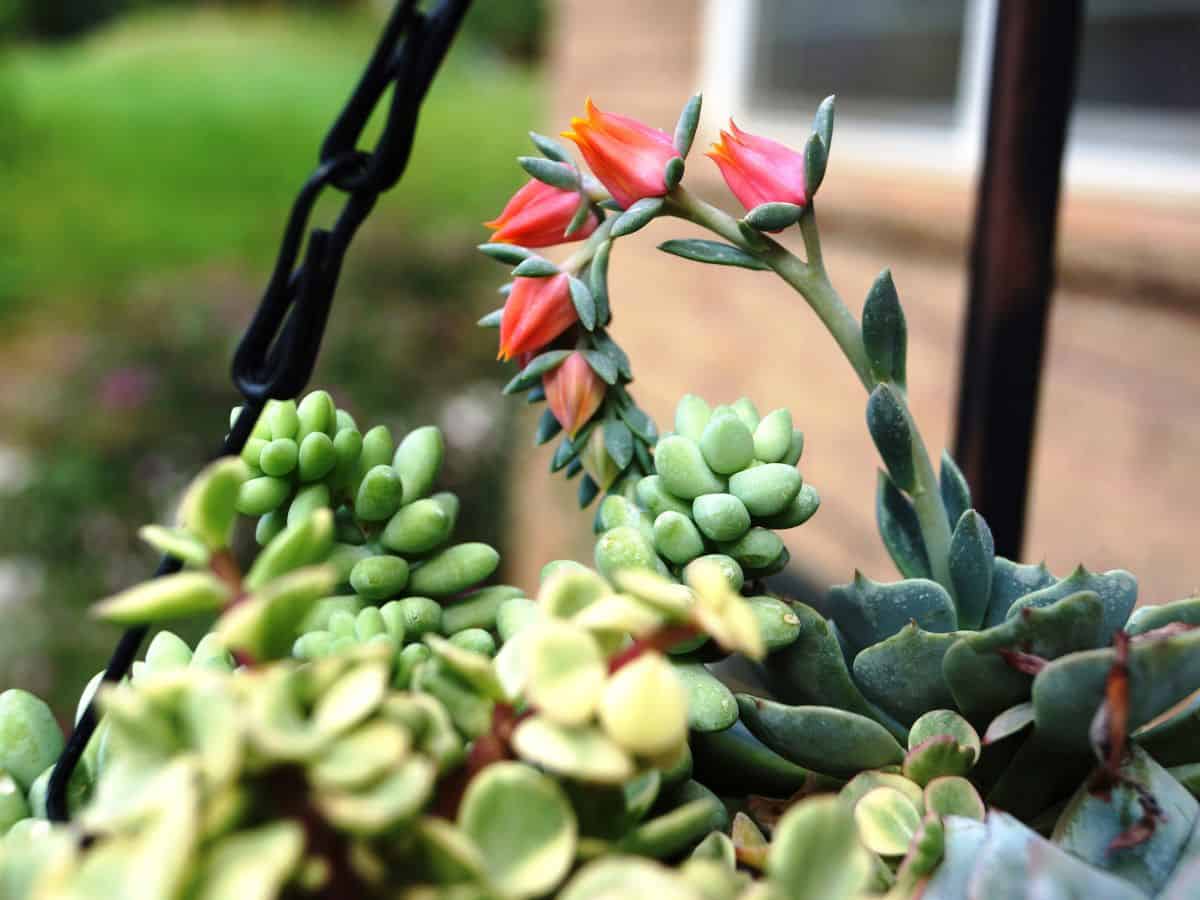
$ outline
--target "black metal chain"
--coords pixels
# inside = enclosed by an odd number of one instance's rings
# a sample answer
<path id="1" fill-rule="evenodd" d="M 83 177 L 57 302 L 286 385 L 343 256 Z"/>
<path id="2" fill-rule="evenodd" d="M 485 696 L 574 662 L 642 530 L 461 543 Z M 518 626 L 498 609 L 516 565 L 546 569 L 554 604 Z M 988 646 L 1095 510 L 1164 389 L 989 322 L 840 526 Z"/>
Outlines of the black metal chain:
<path id="1" fill-rule="evenodd" d="M 272 274 L 260 303 L 234 354 L 232 379 L 245 402 L 218 455 L 239 454 L 268 399 L 294 398 L 305 388 L 314 367 L 346 251 L 357 230 L 373 208 L 379 194 L 394 186 L 405 170 L 412 148 L 420 106 L 469 6 L 471 0 L 443 0 L 428 13 L 418 10 L 416 0 L 399 0 L 358 83 L 321 145 L 319 164 L 301 189 L 292 207 Z M 98 723 L 94 698 L 78 721 L 52 773 L 47 794 L 47 815 L 53 821 L 68 820 L 67 789 L 74 771 Z M 105 669 L 104 682 L 117 682 L 127 674 L 149 629 L 139 625 L 124 632 Z M 348 195 L 332 229 L 313 228 L 304 247 L 304 238 L 316 201 L 327 187 Z M 367 122 L 390 86 L 392 93 L 382 134 L 372 150 L 362 151 L 357 146 Z M 181 561 L 168 555 L 161 560 L 154 577 L 179 572 Z"/>

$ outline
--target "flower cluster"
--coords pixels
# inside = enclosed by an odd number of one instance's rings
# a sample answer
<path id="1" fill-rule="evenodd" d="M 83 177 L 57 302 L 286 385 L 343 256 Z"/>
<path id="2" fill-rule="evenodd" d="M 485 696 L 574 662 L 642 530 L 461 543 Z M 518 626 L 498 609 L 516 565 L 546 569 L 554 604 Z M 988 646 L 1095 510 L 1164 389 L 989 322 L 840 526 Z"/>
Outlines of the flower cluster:
<path id="1" fill-rule="evenodd" d="M 585 470 L 579 492 L 580 505 L 653 471 L 648 452 L 658 438 L 651 420 L 640 410 L 624 386 L 633 379 L 627 357 L 606 330 L 611 319 L 606 269 L 614 240 L 637 231 L 659 214 L 677 213 L 684 167 L 699 121 L 700 96 L 687 103 L 673 135 L 629 117 L 601 110 L 589 98 L 583 117 L 575 117 L 562 135 L 575 145 L 591 172 L 578 168 L 562 145 L 544 135 L 530 134 L 542 157 L 522 157 L 519 164 L 533 177 L 512 196 L 498 217 L 484 224 L 493 230 L 491 242 L 480 246 L 487 255 L 515 266 L 504 306 L 480 322 L 499 329 L 498 358 L 517 361 L 521 368 L 505 392 L 530 391 L 531 402 L 545 401 L 548 407 L 538 428 L 537 442 L 544 443 L 565 431 L 551 470 L 565 469 L 569 478 Z M 742 131 L 733 122 L 707 155 L 716 163 L 729 188 L 748 210 L 747 221 L 762 231 L 777 231 L 799 220 L 814 188 L 805 156 L 771 140 Z M 581 241 L 585 242 L 559 265 L 537 254 L 534 250 Z"/>

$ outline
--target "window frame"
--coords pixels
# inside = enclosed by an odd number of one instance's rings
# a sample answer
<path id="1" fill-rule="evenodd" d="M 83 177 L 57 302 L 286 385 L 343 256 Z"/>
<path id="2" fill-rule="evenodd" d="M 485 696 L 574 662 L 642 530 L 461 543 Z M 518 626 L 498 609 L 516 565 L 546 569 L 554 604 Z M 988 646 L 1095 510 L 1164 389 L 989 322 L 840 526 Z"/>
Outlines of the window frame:
<path id="1" fill-rule="evenodd" d="M 911 124 L 861 115 L 844 106 L 838 110 L 837 155 L 850 163 L 881 170 L 896 168 L 927 174 L 939 174 L 958 181 L 974 179 L 982 161 L 997 0 L 967 0 L 956 100 L 947 125 L 916 121 Z M 1084 107 L 1075 111 L 1065 157 L 1065 187 L 1086 192 L 1139 192 L 1155 200 L 1200 199 L 1200 154 L 1095 137 L 1100 122 L 1109 133 L 1117 122 L 1123 134 L 1162 133 L 1178 126 L 1178 117 L 1128 111 L 1098 112 Z M 809 132 L 809 116 L 821 97 L 798 97 L 802 111 L 756 107 L 752 100 L 752 53 L 760 0 L 707 0 L 703 20 L 701 81 L 704 87 L 706 127 L 724 128 L 730 114 L 736 112 L 740 127 L 768 134 L 792 146 L 801 147 Z M 1200 137 L 1200 126 L 1187 129 Z"/>

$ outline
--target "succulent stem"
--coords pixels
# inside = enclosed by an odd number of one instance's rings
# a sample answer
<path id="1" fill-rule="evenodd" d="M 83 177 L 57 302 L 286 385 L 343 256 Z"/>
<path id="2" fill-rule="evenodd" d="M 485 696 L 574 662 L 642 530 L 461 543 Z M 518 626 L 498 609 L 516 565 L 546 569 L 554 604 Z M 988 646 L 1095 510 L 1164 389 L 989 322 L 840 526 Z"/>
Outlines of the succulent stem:
<path id="1" fill-rule="evenodd" d="M 830 333 L 868 392 L 877 384 L 870 370 L 859 324 L 831 283 L 825 268 L 815 213 L 810 204 L 799 221 L 808 261 L 800 259 L 775 240 L 764 234 L 754 241 L 748 240 L 733 217 L 688 192 L 682 187 L 677 187 L 668 195 L 667 212 L 711 230 L 726 240 L 763 261 L 802 296 Z M 897 389 L 910 423 L 913 443 L 912 448 L 916 481 L 911 494 L 935 579 L 953 594 L 948 569 L 948 554 L 951 536 L 950 524 L 941 500 L 938 482 L 925 444 L 907 405 L 905 391 Z"/>

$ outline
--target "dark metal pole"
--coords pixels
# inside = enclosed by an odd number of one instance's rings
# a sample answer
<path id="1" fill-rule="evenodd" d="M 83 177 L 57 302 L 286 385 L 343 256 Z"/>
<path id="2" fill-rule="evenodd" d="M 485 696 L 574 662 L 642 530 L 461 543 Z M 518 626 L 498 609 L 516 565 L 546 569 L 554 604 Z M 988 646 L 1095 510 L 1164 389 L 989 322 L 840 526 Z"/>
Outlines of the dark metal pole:
<path id="1" fill-rule="evenodd" d="M 1021 548 L 1047 316 L 1054 278 L 1055 239 L 1063 152 L 1074 91 L 1083 19 L 1083 0 L 999 0 L 997 12 L 985 152 L 970 259 L 969 306 L 961 374 L 955 455 L 971 486 L 974 503 L 990 524 L 998 553 L 1016 559 Z"/>

